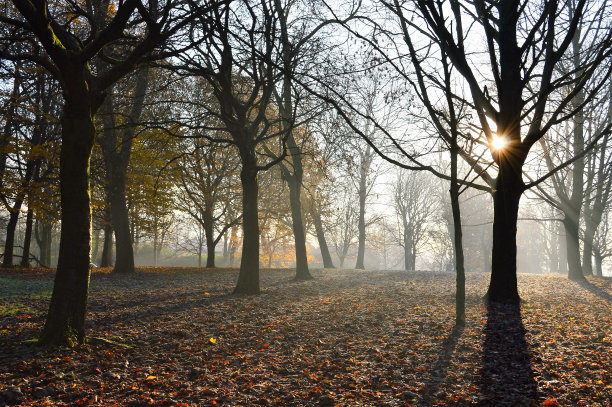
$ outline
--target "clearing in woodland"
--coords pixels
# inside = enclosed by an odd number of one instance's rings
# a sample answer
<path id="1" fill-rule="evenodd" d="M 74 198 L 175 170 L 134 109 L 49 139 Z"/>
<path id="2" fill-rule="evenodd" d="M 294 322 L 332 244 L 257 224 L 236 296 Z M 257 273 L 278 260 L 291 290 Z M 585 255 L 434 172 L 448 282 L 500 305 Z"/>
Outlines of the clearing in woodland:
<path id="1" fill-rule="evenodd" d="M 419 272 L 333 270 L 313 271 L 314 281 L 292 282 L 294 272 L 285 270 L 263 270 L 261 296 L 229 296 L 237 277 L 237 270 L 142 268 L 133 276 L 113 275 L 105 269 L 92 273 L 87 322 L 88 345 L 68 349 L 51 349 L 32 346 L 32 339 L 40 335 L 53 283 L 53 272 L 41 270 L 0 270 L 0 404 L 37 405 L 182 405 L 375 406 L 560 405 L 609 406 L 612 399 L 612 306 L 611 279 L 594 279 L 582 286 L 561 276 L 520 274 L 521 307 L 486 308 L 480 298 L 486 293 L 489 274 L 467 274 L 467 326 L 454 329 L 454 275 Z"/>

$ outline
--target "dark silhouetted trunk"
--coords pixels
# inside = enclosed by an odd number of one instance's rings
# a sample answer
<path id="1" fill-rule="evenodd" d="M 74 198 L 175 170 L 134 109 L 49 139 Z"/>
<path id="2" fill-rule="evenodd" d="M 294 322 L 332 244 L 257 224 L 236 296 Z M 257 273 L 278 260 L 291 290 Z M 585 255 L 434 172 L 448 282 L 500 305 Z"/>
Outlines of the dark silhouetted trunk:
<path id="1" fill-rule="evenodd" d="M 13 88 L 10 97 L 6 100 L 5 105 L 2 110 L 6 112 L 5 116 L 6 118 L 2 134 L 0 134 L 0 188 L 4 185 L 3 180 L 5 173 L 7 160 L 9 153 L 9 143 L 16 124 L 15 121 L 15 109 L 16 105 L 15 101 L 17 101 L 19 97 L 20 77 L 20 64 L 15 66 L 15 70 L 13 78 Z"/>
<path id="2" fill-rule="evenodd" d="M 317 238 L 319 245 L 323 263 L 323 268 L 335 268 L 333 264 L 330 252 L 328 247 L 320 214 L 314 209 L 311 209 L 311 214 Z"/>
<path id="3" fill-rule="evenodd" d="M 26 225 L 22 256 L 20 266 L 24 268 L 30 268 L 30 250 L 32 237 L 33 221 L 33 210 L 29 206 L 26 218 Z"/>
<path id="4" fill-rule="evenodd" d="M 41 266 L 47 267 L 51 267 L 51 257 L 52 235 L 52 225 L 48 224 L 43 221 L 36 220 L 34 228 L 34 233 L 37 244 L 39 248 L 39 261 Z"/>
<path id="5" fill-rule="evenodd" d="M 216 242 L 214 238 L 214 232 L 213 213 L 203 213 L 203 219 L 205 224 L 204 229 L 207 251 L 207 255 L 206 268 L 215 268 L 215 256 Z"/>
<path id="6" fill-rule="evenodd" d="M 108 96 L 103 106 L 104 114 L 104 129 L 103 136 L 99 141 L 102 148 L 106 170 L 108 186 L 107 193 L 110 206 L 111 220 L 115 238 L 115 266 L 113 272 L 120 273 L 131 273 L 135 271 L 134 256 L 126 196 L 126 177 L 135 131 L 143 109 L 145 95 L 148 84 L 148 66 L 143 66 L 137 72 L 132 108 L 127 117 L 128 121 L 120 130 L 116 128 L 114 116 L 114 108 L 112 94 Z"/>
<path id="7" fill-rule="evenodd" d="M 516 241 L 518 211 L 520 198 L 523 192 L 524 186 L 519 174 L 513 173 L 509 168 L 506 177 L 505 168 L 500 170 L 500 175 L 497 180 L 497 187 L 493 194 L 494 215 L 493 232 L 492 265 L 491 280 L 487 295 L 488 302 L 516 303 L 520 301 L 517 284 L 516 265 L 517 246 Z"/>
<path id="8" fill-rule="evenodd" d="M 13 264 L 14 242 L 16 227 L 25 196 L 26 191 L 34 174 L 35 164 L 33 160 L 27 160 L 25 177 L 22 182 L 14 203 L 10 213 L 9 221 L 7 225 L 3 262 L 3 267 L 11 267 Z M 33 145 L 39 144 L 40 135 L 33 140 Z"/>
<path id="9" fill-rule="evenodd" d="M 7 228 L 6 232 L 4 252 L 3 259 L 2 267 L 12 267 L 13 265 L 14 243 L 15 233 L 19 215 L 20 211 L 23 201 L 23 196 L 18 196 L 13 205 L 10 212 L 9 221 L 7 224 Z"/>
<path id="10" fill-rule="evenodd" d="M 291 213 L 296 256 L 296 274 L 295 278 L 298 280 L 307 280 L 312 279 L 308 266 L 307 257 L 305 233 L 303 224 L 301 202 L 300 198 L 301 194 L 301 184 L 302 180 L 301 171 L 301 161 L 300 164 L 300 175 L 298 175 L 295 165 L 296 160 L 302 160 L 292 155 L 294 163 L 294 173 L 287 178 L 289 188 Z"/>
<path id="11" fill-rule="evenodd" d="M 465 325 L 466 318 L 465 313 L 465 265 L 462 238 L 462 229 L 459 199 L 459 185 L 457 182 L 457 157 L 451 158 L 451 177 L 450 198 L 453 217 L 454 233 L 454 246 L 456 277 L 456 325 L 461 326 Z"/>
<path id="12" fill-rule="evenodd" d="M 62 120 L 62 144 L 60 158 L 61 231 L 59 255 L 53 290 L 45 325 L 40 338 L 40 343 L 60 345 L 71 345 L 75 343 L 83 343 L 85 336 L 85 320 L 90 274 L 90 230 L 91 222 L 89 164 L 95 135 L 93 117 L 95 110 L 92 106 L 92 95 L 88 93 L 86 80 L 76 78 L 76 95 L 67 94 Z"/>
<path id="13" fill-rule="evenodd" d="M 521 142 L 521 114 L 524 103 L 522 99 L 521 72 L 521 51 L 517 43 L 517 31 L 518 5 L 511 1 L 499 2 L 498 9 L 500 15 L 499 48 L 500 81 L 498 90 L 499 98 L 499 113 L 497 119 L 497 135 L 505 138 L 509 141 L 505 147 L 493 153 L 498 167 L 498 174 L 493 191 L 493 200 L 494 212 L 491 280 L 487 295 L 488 302 L 516 303 L 520 301 L 517 284 L 517 246 L 516 241 L 518 212 L 520 199 L 525 187 L 522 177 L 522 169 L 528 150 Z"/>
<path id="14" fill-rule="evenodd" d="M 257 294 L 260 292 L 259 279 L 259 235 L 258 212 L 258 197 L 257 166 L 255 156 L 255 152 L 247 148 L 241 150 L 241 157 L 243 166 L 240 174 L 242 187 L 243 229 L 243 238 L 242 253 L 239 276 L 233 294 Z"/>

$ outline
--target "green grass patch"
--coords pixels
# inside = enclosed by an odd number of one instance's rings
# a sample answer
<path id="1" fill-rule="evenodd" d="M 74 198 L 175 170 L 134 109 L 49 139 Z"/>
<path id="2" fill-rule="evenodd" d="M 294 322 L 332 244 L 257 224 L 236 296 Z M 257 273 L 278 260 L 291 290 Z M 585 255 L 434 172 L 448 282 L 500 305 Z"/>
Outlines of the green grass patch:
<path id="1" fill-rule="evenodd" d="M 36 312 L 36 311 L 26 305 L 22 303 L 17 302 L 15 303 L 10 303 L 0 304 L 0 316 L 13 316 L 25 314 L 32 314 Z"/>
<path id="2" fill-rule="evenodd" d="M 30 279 L 8 278 L 0 277 L 0 299 L 5 299 L 23 296 L 35 299 L 43 299 L 50 298 L 52 293 L 53 283 L 52 279 L 37 280 L 39 279 Z"/>

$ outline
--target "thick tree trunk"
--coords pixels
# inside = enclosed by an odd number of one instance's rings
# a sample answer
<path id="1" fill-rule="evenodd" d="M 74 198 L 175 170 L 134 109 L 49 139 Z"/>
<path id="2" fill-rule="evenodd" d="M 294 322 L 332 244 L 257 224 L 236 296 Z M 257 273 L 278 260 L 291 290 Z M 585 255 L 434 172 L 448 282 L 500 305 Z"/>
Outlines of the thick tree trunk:
<path id="1" fill-rule="evenodd" d="M 107 173 L 107 179 L 109 186 L 107 190 L 110 207 L 112 224 L 115 236 L 115 250 L 116 254 L 115 265 L 113 272 L 120 273 L 131 273 L 135 272 L 134 255 L 126 196 L 126 177 L 135 130 L 143 108 L 145 95 L 148 84 L 148 66 L 142 66 L 137 73 L 134 91 L 135 95 L 132 108 L 128 116 L 128 123 L 121 130 L 121 137 L 117 137 L 118 130 L 115 125 L 112 94 L 108 96 L 103 107 L 105 111 L 103 138 L 99 141 L 102 147 Z"/>
<path id="2" fill-rule="evenodd" d="M 412 264 L 411 255 L 411 250 L 409 246 L 405 244 L 404 247 L 404 257 L 405 271 L 410 271 L 411 269 Z"/>
<path id="3" fill-rule="evenodd" d="M 303 224 L 301 202 L 300 198 L 301 194 L 301 177 L 294 173 L 287 178 L 289 188 L 291 213 L 296 256 L 296 280 L 309 280 L 313 278 L 309 271 L 307 257 L 305 233 Z M 299 158 L 293 157 L 294 162 Z"/>
<path id="4" fill-rule="evenodd" d="M 132 273 L 135 271 L 134 256 L 132 242 L 132 238 L 129 225 L 129 215 L 126 203 L 125 192 L 125 176 L 114 178 L 114 184 L 111 188 L 113 191 L 110 198 L 110 202 L 112 225 L 114 229 L 115 239 L 115 266 L 113 272 L 118 273 Z"/>
<path id="5" fill-rule="evenodd" d="M 259 279 L 259 235 L 258 212 L 258 190 L 256 162 L 254 156 L 254 152 L 247 151 L 241 153 L 243 163 L 243 167 L 240 174 L 243 193 L 242 197 L 243 217 L 243 240 L 242 253 L 239 276 L 233 294 L 257 294 L 260 292 Z"/>
<path id="6" fill-rule="evenodd" d="M 95 132 L 90 94 L 83 90 L 80 96 L 66 101 L 62 118 L 62 145 L 60 159 L 61 231 L 61 236 L 58 263 L 53 292 L 45 325 L 40 340 L 41 344 L 70 345 L 83 342 L 85 338 L 85 321 L 90 275 L 90 232 L 91 224 L 89 167 Z"/>
<path id="7" fill-rule="evenodd" d="M 328 245 L 327 244 L 321 217 L 319 213 L 315 209 L 311 209 L 311 214 L 313 221 L 318 242 L 322 258 L 324 268 L 335 268 L 332 260 Z"/>
<path id="8" fill-rule="evenodd" d="M 565 231 L 568 272 L 568 276 L 571 280 L 578 281 L 584 281 L 584 276 L 582 270 L 580 258 L 579 235 L 579 229 L 578 220 L 574 214 L 566 212 L 563 222 Z"/>
<path id="9" fill-rule="evenodd" d="M 497 187 L 493 194 L 494 215 L 493 232 L 492 265 L 491 280 L 486 299 L 491 302 L 514 303 L 519 303 L 520 299 L 518 294 L 516 261 L 517 251 L 516 237 L 519 202 L 525 186 L 519 176 L 510 169 L 502 168 L 497 181 Z"/>
<path id="10" fill-rule="evenodd" d="M 29 206 L 26 218 L 26 227 L 24 240 L 23 247 L 22 258 L 20 264 L 21 267 L 26 268 L 30 268 L 30 249 L 32 236 L 33 220 L 33 210 Z"/>

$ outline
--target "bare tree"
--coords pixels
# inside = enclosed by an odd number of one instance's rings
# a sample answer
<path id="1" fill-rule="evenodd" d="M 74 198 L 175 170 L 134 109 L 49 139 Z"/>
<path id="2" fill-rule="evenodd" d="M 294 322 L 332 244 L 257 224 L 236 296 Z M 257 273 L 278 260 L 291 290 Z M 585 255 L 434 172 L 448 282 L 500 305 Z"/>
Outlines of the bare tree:
<path id="1" fill-rule="evenodd" d="M 418 249 L 426 235 L 426 226 L 431 221 L 432 217 L 438 210 L 438 205 L 429 174 L 399 170 L 391 186 L 393 207 L 397 218 L 396 241 L 404 250 L 404 270 L 415 270 L 416 260 Z"/>

